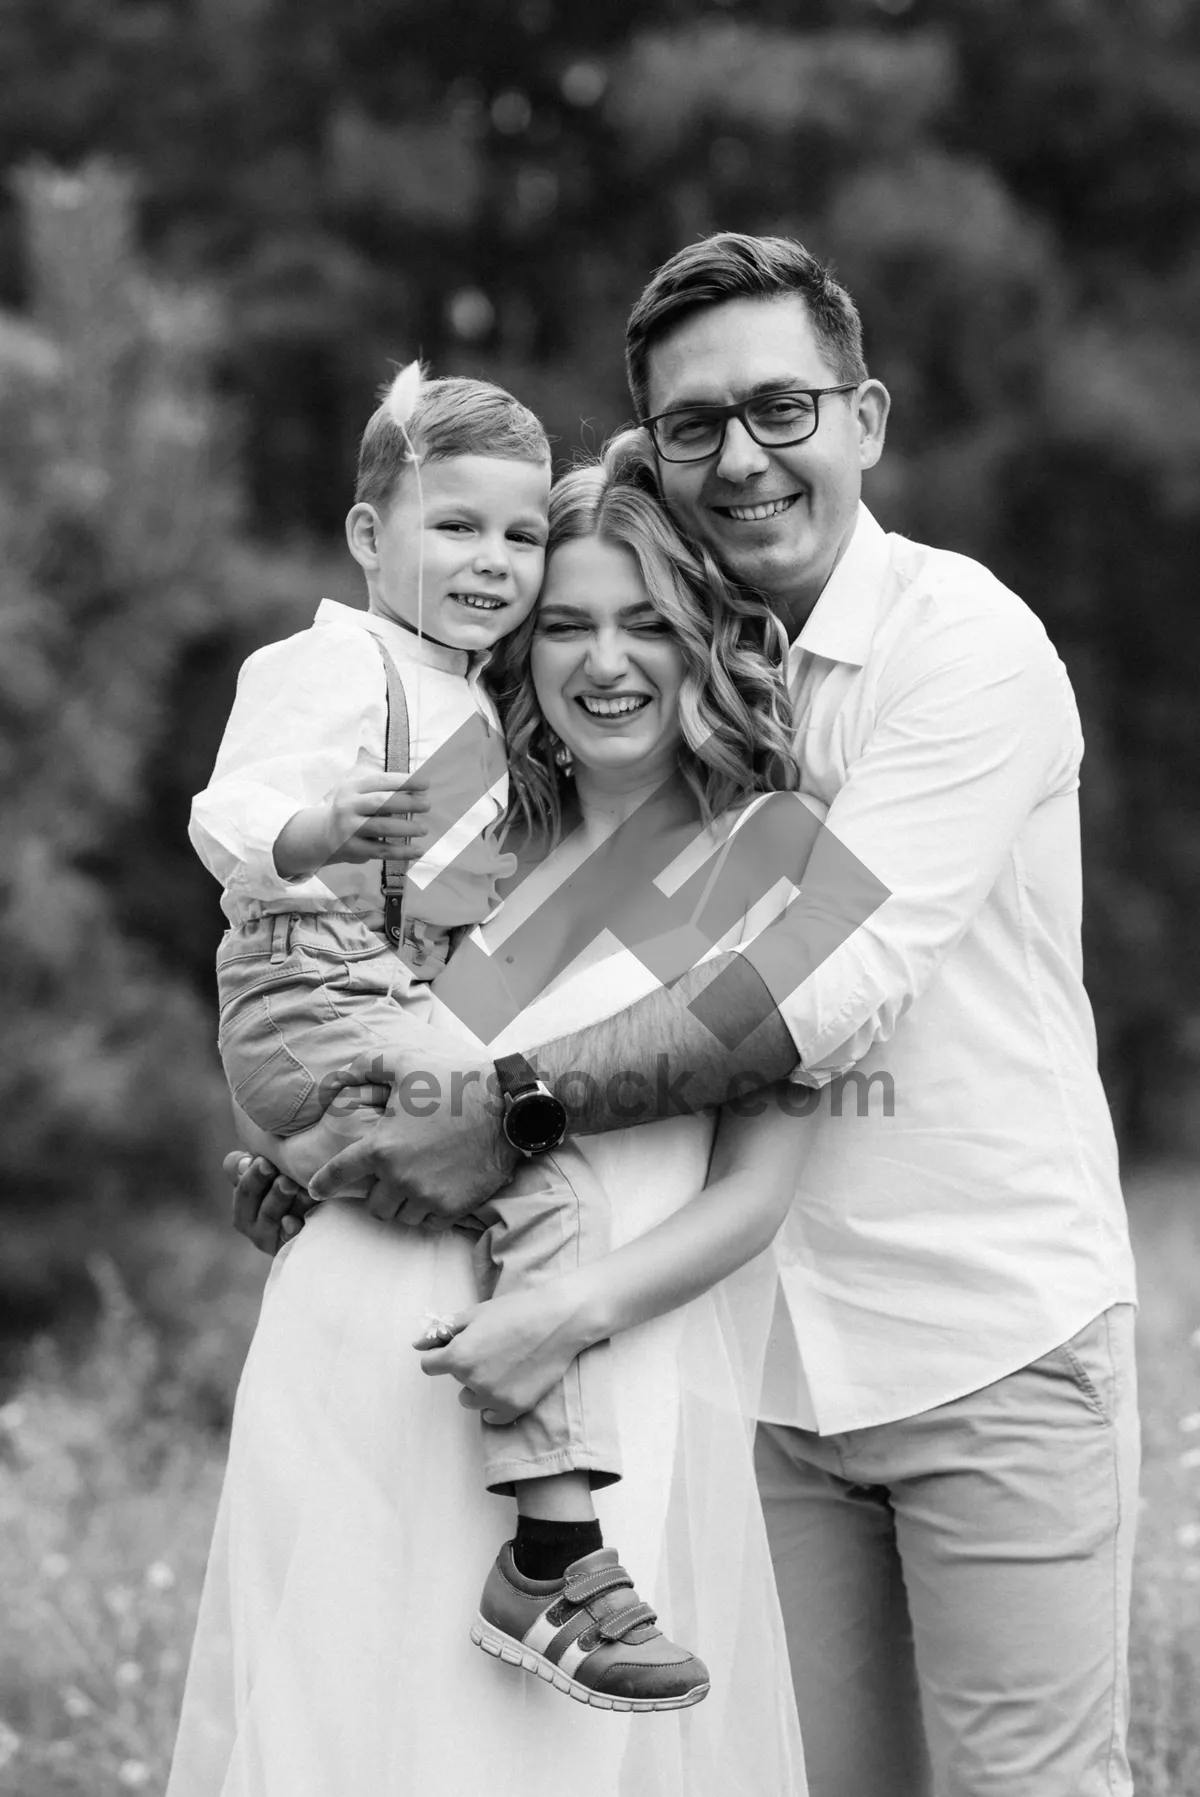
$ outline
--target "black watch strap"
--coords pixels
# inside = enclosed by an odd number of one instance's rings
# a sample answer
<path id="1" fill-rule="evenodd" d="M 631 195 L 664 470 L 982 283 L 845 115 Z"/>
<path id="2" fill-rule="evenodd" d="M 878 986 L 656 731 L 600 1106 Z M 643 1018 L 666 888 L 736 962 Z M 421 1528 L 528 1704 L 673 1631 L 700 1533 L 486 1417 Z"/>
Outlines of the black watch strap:
<path id="1" fill-rule="evenodd" d="M 523 1091 L 536 1089 L 539 1083 L 538 1074 L 522 1054 L 516 1053 L 497 1058 L 494 1062 L 502 1098 L 513 1099 Z"/>

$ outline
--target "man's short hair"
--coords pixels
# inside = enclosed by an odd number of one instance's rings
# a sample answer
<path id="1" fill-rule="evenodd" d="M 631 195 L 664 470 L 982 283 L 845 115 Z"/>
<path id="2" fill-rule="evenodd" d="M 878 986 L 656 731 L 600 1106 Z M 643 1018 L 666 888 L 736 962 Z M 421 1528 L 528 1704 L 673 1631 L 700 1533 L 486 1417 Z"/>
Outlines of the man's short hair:
<path id="1" fill-rule="evenodd" d="M 503 389 L 489 382 L 463 377 L 443 377 L 423 381 L 416 406 L 407 425 L 407 433 L 423 464 L 472 454 L 549 465 L 552 455 L 545 430 L 535 414 Z M 395 423 L 384 403 L 380 405 L 367 423 L 359 447 L 355 500 L 383 509 L 391 501 L 411 457 L 404 431 Z"/>
<path id="2" fill-rule="evenodd" d="M 649 354 L 653 346 L 695 312 L 733 300 L 781 298 L 796 295 L 805 301 L 817 340 L 841 383 L 867 379 L 860 316 L 849 294 L 801 244 L 787 238 L 723 232 L 684 247 L 657 270 L 632 309 L 626 331 L 626 363 L 629 386 L 638 419 L 647 415 Z"/>

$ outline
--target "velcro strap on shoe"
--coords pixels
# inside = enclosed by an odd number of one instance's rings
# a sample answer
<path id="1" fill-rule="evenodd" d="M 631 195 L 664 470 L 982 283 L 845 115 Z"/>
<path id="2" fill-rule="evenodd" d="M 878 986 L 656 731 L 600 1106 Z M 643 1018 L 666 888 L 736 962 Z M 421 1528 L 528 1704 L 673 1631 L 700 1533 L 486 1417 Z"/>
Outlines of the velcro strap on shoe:
<path id="1" fill-rule="evenodd" d="M 633 1630 L 640 1625 L 657 1622 L 657 1614 L 651 1606 L 643 1602 L 639 1602 L 601 1621 L 598 1626 L 598 1632 L 603 1639 L 610 1642 L 622 1640 Z"/>
<path id="2" fill-rule="evenodd" d="M 621 1588 L 633 1589 L 633 1580 L 619 1564 L 594 1570 L 577 1577 L 568 1576 L 563 1594 L 571 1604 L 585 1604 L 602 1595 Z"/>
<path id="3" fill-rule="evenodd" d="M 546 1659 L 557 1665 L 566 1649 L 596 1626 L 594 1619 L 586 1608 L 581 1608 L 572 1618 L 557 1631 L 549 1642 L 541 1649 Z"/>

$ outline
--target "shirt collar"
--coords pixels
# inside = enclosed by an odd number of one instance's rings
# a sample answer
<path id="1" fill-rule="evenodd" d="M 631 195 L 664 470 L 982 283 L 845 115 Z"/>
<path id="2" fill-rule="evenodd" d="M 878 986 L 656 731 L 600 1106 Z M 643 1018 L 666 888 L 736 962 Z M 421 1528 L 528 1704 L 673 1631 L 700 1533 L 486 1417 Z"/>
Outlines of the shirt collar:
<path id="1" fill-rule="evenodd" d="M 887 535 L 861 501 L 850 541 L 790 651 L 789 668 L 794 673 L 802 651 L 859 667 L 865 663 L 873 637 L 881 600 L 881 591 L 891 557 Z"/>
<path id="2" fill-rule="evenodd" d="M 469 651 L 452 648 L 423 637 L 388 618 L 325 598 L 318 605 L 314 625 L 329 623 L 348 623 L 376 635 L 385 645 L 396 660 L 417 663 L 463 677 L 477 671 L 487 662 L 490 652 L 475 657 Z"/>

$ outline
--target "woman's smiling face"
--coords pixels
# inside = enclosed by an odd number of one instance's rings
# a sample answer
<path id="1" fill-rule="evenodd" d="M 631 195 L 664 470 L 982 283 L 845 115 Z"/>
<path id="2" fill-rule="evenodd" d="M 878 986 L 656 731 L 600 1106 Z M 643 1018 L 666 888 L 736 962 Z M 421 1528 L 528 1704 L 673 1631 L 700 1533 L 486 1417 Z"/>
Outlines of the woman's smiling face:
<path id="1" fill-rule="evenodd" d="M 566 541 L 551 553 L 539 602 L 530 659 L 533 683 L 544 720 L 571 751 L 580 767 L 602 777 L 666 778 L 675 766 L 681 736 L 678 707 L 685 666 L 683 653 L 667 622 L 653 607 L 633 552 L 594 536 Z"/>

